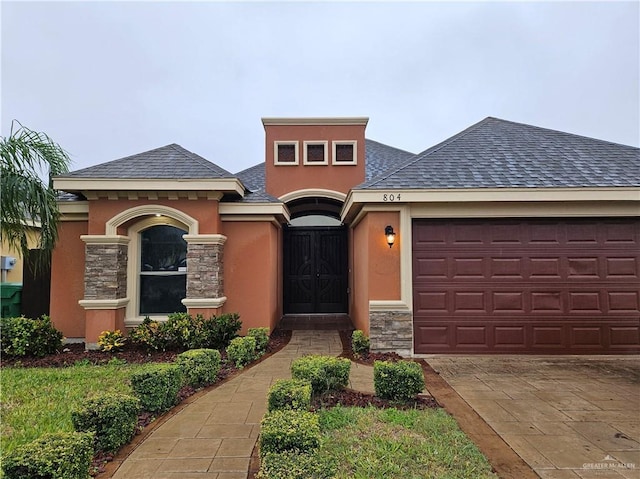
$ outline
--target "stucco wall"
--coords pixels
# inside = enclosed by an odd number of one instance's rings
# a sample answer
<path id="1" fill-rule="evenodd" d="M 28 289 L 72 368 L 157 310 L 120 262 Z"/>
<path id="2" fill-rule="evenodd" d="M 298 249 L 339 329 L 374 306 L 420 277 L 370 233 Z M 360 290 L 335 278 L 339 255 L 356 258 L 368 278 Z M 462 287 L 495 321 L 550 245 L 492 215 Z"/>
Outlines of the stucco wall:
<path id="1" fill-rule="evenodd" d="M 160 205 L 179 210 L 199 221 L 199 234 L 211 234 L 220 233 L 221 226 L 218 211 L 218 201 L 202 199 L 195 200 L 183 199 L 170 200 L 165 198 L 155 200 L 142 199 L 136 200 L 121 199 L 115 200 L 100 199 L 90 202 L 89 213 L 89 234 L 98 235 L 105 235 L 105 223 L 116 215 L 131 208 L 146 205 Z M 118 229 L 118 234 L 126 235 L 128 227 L 141 219 L 138 217 L 123 225 Z"/>
<path id="2" fill-rule="evenodd" d="M 55 326 L 62 331 L 69 338 L 83 338 L 85 334 L 85 310 L 78 303 L 84 296 L 85 248 L 85 244 L 79 237 L 87 234 L 88 226 L 86 220 L 77 222 L 63 222 L 59 224 L 59 241 L 52 255 L 50 315 Z"/>
<path id="3" fill-rule="evenodd" d="M 23 283 L 23 273 L 24 263 L 22 257 L 21 252 L 9 247 L 4 240 L 3 240 L 0 246 L 0 256 L 7 256 L 16 258 L 16 263 L 13 268 L 7 272 L 7 282 L 16 283 Z M 27 243 L 30 248 L 36 247 L 38 239 L 38 232 L 35 230 L 30 230 L 27 234 Z"/>
<path id="4" fill-rule="evenodd" d="M 369 335 L 368 302 L 368 292 L 369 288 L 368 269 L 369 242 L 367 238 L 368 224 L 368 219 L 366 216 L 352 231 L 352 239 L 351 247 L 353 264 L 352 269 L 352 280 L 351 289 L 352 293 L 351 318 L 355 328 L 362 330 Z"/>
<path id="5" fill-rule="evenodd" d="M 224 308 L 224 312 L 239 312 L 243 324 L 242 335 L 251 327 L 274 327 L 281 314 L 280 295 L 280 286 L 281 280 L 276 273 L 279 269 L 280 253 L 280 234 L 271 222 L 234 222 L 224 222 L 224 234 L 228 237 L 225 246 L 224 291 L 227 298 Z"/>
<path id="6" fill-rule="evenodd" d="M 365 138 L 364 133 L 365 125 L 267 125 L 265 149 L 266 155 L 266 191 L 273 196 L 279 197 L 286 193 L 303 189 L 324 189 L 342 192 L 346 194 L 350 188 L 363 182 L 365 177 Z M 357 165 L 332 165 L 332 141 L 339 140 L 357 140 Z M 299 165 L 274 165 L 274 141 L 298 141 L 299 153 Z M 327 141 L 328 159 L 328 165 L 304 165 L 304 141 Z"/>

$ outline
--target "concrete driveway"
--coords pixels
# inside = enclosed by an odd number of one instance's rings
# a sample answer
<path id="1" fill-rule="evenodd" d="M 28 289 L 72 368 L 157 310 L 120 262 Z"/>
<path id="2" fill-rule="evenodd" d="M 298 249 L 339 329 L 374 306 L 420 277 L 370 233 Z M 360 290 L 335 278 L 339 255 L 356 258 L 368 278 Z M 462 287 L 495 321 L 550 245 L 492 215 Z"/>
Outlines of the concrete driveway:
<path id="1" fill-rule="evenodd" d="M 565 356 L 559 357 L 497 356 L 432 356 L 425 359 L 455 390 L 541 478 L 563 479 L 594 478 L 640 478 L 640 358 L 636 356 Z"/>

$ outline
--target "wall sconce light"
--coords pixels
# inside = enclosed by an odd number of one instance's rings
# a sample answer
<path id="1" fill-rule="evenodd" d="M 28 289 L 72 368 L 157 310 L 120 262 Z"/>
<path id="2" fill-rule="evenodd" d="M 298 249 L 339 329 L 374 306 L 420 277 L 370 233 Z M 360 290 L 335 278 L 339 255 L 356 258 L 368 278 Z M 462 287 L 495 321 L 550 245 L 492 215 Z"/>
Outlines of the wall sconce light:
<path id="1" fill-rule="evenodd" d="M 387 242 L 390 248 L 392 247 L 395 241 L 395 238 L 396 234 L 395 234 L 392 226 L 389 225 L 385 227 L 385 234 Z"/>

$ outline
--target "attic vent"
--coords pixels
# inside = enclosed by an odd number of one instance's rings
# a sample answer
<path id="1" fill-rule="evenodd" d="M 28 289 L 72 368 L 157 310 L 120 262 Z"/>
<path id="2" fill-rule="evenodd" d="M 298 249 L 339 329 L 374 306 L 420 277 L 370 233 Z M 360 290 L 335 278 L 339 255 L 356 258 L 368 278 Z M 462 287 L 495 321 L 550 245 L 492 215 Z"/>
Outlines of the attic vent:
<path id="1" fill-rule="evenodd" d="M 299 163 L 298 154 L 298 141 L 293 141 L 287 142 L 279 141 L 274 143 L 274 154 L 275 158 L 274 163 L 277 165 L 296 165 Z"/>
<path id="2" fill-rule="evenodd" d="M 353 165 L 357 164 L 356 149 L 356 141 L 333 141 L 333 164 L 346 165 Z"/>

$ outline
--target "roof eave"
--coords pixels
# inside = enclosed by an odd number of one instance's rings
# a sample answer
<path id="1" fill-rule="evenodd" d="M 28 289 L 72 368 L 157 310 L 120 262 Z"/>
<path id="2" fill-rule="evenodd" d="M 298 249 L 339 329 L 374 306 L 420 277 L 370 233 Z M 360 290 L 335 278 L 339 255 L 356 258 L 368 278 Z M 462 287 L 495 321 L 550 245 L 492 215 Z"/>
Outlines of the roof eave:
<path id="1" fill-rule="evenodd" d="M 89 178 L 55 177 L 54 182 L 54 189 L 70 192 L 106 191 L 217 191 L 223 193 L 233 193 L 245 197 L 245 187 L 238 178 L 189 179 L 166 179 L 144 178 Z"/>

